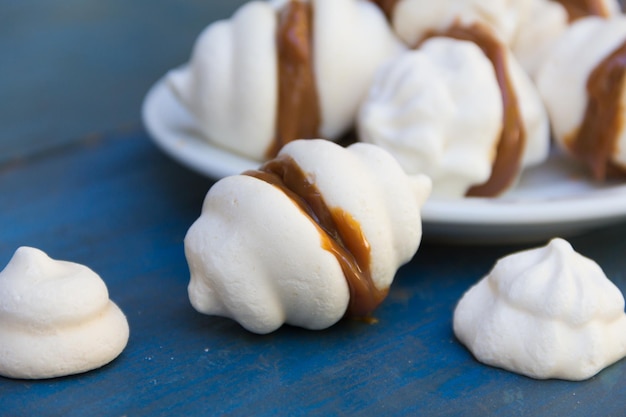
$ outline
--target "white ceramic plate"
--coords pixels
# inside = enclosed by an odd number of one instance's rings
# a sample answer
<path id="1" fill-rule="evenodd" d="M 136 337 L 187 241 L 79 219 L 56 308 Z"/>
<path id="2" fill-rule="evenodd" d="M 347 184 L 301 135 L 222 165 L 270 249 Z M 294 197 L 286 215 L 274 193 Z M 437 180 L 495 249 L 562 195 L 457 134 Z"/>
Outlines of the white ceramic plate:
<path id="1" fill-rule="evenodd" d="M 460 200 L 442 200 L 431 198 L 423 208 L 424 239 L 451 241 L 467 243 L 505 243 L 539 241 L 558 236 L 565 237 L 581 233 L 592 229 L 626 220 L 626 185 L 617 183 L 598 184 L 589 180 L 580 167 L 558 154 L 553 154 L 547 163 L 525 172 L 516 188 L 500 198 L 468 198 Z M 259 163 L 214 146 L 202 138 L 191 116 L 175 97 L 162 79 L 154 85 L 145 98 L 143 106 L 144 122 L 153 140 L 163 151 L 182 164 L 204 175 L 216 179 L 257 167 Z"/>

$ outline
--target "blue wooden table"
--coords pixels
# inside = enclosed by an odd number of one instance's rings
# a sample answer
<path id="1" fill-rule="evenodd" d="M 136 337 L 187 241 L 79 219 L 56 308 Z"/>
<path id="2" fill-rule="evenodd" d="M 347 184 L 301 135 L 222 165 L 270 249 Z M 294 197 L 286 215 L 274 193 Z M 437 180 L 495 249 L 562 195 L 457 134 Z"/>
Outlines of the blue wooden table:
<path id="1" fill-rule="evenodd" d="M 68 103 L 61 94 L 60 104 L 37 114 L 35 93 L 28 82 L 33 74 L 10 71 L 0 65 L 2 85 L 12 75 L 29 95 L 16 94 L 12 99 L 30 113 L 15 112 L 11 123 L 0 125 L 4 158 L 0 164 L 0 264 L 3 268 L 19 245 L 37 246 L 54 258 L 84 263 L 100 274 L 107 284 L 111 297 L 128 316 L 131 332 L 127 348 L 114 362 L 96 371 L 69 377 L 38 381 L 0 379 L 0 416 L 252 416 L 298 415 L 401 416 L 409 415 L 618 416 L 626 415 L 626 361 L 621 361 L 585 382 L 538 381 L 480 364 L 453 337 L 451 326 L 453 308 L 463 292 L 490 270 L 496 259 L 511 252 L 535 245 L 465 246 L 431 242 L 427 237 L 415 258 L 399 271 L 388 298 L 376 312 L 377 324 L 345 320 L 325 331 L 309 331 L 288 327 L 266 336 L 252 335 L 230 320 L 200 315 L 189 304 L 186 289 L 189 277 L 182 242 L 187 229 L 196 218 L 211 181 L 173 162 L 153 145 L 140 123 L 138 106 L 120 114 L 106 111 L 91 120 L 89 104 L 97 101 L 90 86 L 67 93 L 80 104 Z M 626 223 L 569 239 L 578 251 L 596 260 L 622 291 L 626 293 Z M 140 104 L 142 94 L 134 88 L 100 92 L 102 101 Z M 172 19 L 198 21 L 196 9 L 204 7 L 188 1 L 188 11 Z M 140 66 L 118 76 L 120 85 L 131 84 L 143 70 Z M 207 12 L 235 8 L 234 2 L 214 1 Z M 69 126 L 49 129 L 53 117 L 66 117 Z M 162 12 L 178 10 L 174 2 L 154 2 Z M 56 73 L 49 89 L 60 89 L 66 77 Z M 34 8 L 29 1 L 12 11 Z M 76 33 L 83 31 L 73 22 L 69 28 Z M 179 62 L 163 62 L 164 69 Z"/>

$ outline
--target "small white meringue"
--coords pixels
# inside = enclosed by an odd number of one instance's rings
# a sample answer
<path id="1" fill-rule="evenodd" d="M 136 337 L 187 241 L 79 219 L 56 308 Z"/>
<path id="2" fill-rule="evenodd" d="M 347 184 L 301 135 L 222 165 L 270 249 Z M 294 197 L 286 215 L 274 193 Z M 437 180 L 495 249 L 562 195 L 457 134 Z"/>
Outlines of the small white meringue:
<path id="1" fill-rule="evenodd" d="M 576 252 L 567 241 L 555 238 L 546 246 L 513 254 L 499 260 L 490 273 L 465 293 L 454 311 L 453 328 L 456 336 L 480 362 L 539 379 L 555 378 L 570 380 L 583 380 L 591 377 L 606 367 L 626 356 L 626 315 L 624 311 L 624 298 L 621 292 L 606 276 L 598 264 Z"/>
<path id="2" fill-rule="evenodd" d="M 98 368 L 110 362 L 118 356 L 126 346 L 129 335 L 128 323 L 122 311 L 111 301 L 105 284 L 97 274 L 85 266 L 70 262 L 54 260 L 38 249 L 27 247 L 20 247 L 0 275 L 0 375 L 15 378 L 36 379 L 57 377 L 84 372 Z"/>

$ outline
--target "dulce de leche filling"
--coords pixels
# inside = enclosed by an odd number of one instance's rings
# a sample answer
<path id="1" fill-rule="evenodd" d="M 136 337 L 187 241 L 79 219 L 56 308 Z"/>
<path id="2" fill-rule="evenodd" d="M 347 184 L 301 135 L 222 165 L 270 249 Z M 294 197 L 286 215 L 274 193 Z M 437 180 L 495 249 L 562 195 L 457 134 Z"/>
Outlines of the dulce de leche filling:
<path id="1" fill-rule="evenodd" d="M 592 72 L 587 81 L 586 87 L 588 98 L 587 105 L 581 126 L 572 134 L 565 138 L 565 142 L 573 155 L 590 167 L 593 176 L 596 180 L 603 181 L 607 175 L 607 170 L 624 172 L 623 168 L 616 167 L 610 160 L 617 144 L 618 135 L 624 124 L 624 110 L 620 100 L 626 78 L 626 41 L 624 43 L 603 60 Z"/>
<path id="2" fill-rule="evenodd" d="M 246 171 L 243 175 L 248 175 L 266 182 L 278 188 L 294 202 L 319 230 L 323 248 L 335 256 L 341 267 L 350 291 L 350 299 L 346 315 L 353 317 L 365 317 L 375 309 L 384 299 L 387 295 L 388 289 L 381 290 L 376 287 L 373 281 L 370 267 L 371 255 L 370 245 L 364 235 L 358 222 L 347 212 L 338 207 L 332 208 L 327 206 L 320 192 L 298 165 L 290 156 L 280 155 L 278 157 L 265 163 L 259 170 Z"/>
<path id="3" fill-rule="evenodd" d="M 503 110 L 503 128 L 499 139 L 490 177 L 485 183 L 471 187 L 467 192 L 466 196 L 487 197 L 496 196 L 510 187 L 515 180 L 521 168 L 521 162 L 525 146 L 526 134 L 516 92 L 511 81 L 507 58 L 507 49 L 497 38 L 489 28 L 479 22 L 465 27 L 457 23 L 444 31 L 431 33 L 421 40 L 418 46 L 430 37 L 443 36 L 475 43 L 483 52 L 493 65 L 502 96 Z"/>
<path id="4" fill-rule="evenodd" d="M 279 12 L 276 38 L 278 55 L 278 103 L 276 136 L 272 145 L 266 152 L 267 159 L 275 156 L 286 143 L 296 139 L 315 138 L 319 136 L 320 117 L 320 107 L 313 67 L 312 23 L 313 19 L 313 10 L 310 2 L 290 1 Z"/>
<path id="5" fill-rule="evenodd" d="M 608 17 L 610 13 L 606 6 L 606 2 L 602 0 L 554 0 L 562 5 L 567 10 L 569 21 L 571 22 L 580 18 L 593 15 L 603 17 Z"/>

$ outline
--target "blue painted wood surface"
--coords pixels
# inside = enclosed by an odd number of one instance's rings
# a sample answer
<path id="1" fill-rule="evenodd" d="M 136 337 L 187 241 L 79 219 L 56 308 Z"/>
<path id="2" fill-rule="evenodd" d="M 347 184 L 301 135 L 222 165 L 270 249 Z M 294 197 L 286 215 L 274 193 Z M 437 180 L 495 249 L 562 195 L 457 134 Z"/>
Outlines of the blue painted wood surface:
<path id="1" fill-rule="evenodd" d="M 140 126 L 140 102 L 149 86 L 168 69 L 186 60 L 194 38 L 207 22 L 229 15 L 243 0 L 66 1 L 62 2 L 28 1 L 0 1 L 0 269 L 19 246 L 30 245 L 45 250 L 51 257 L 83 263 L 98 272 L 107 284 L 112 299 L 126 312 L 131 328 L 130 342 L 121 356 L 104 368 L 77 376 L 39 381 L 0 379 L 0 416 L 252 416 L 297 415 L 403 416 L 407 415 L 622 416 L 626 414 L 626 360 L 618 363 L 586 382 L 537 381 L 479 364 L 453 337 L 451 326 L 452 311 L 461 294 L 488 271 L 498 257 L 527 246 L 457 246 L 425 241 L 414 260 L 400 270 L 386 301 L 376 312 L 377 324 L 343 321 L 327 330 L 315 332 L 287 327 L 267 336 L 252 335 L 230 320 L 199 315 L 191 308 L 187 296 L 188 272 L 181 241 L 198 214 L 210 181 L 174 163 L 155 148 Z M 622 291 L 626 291 L 626 223 L 571 239 L 576 249 L 599 262 Z"/>

